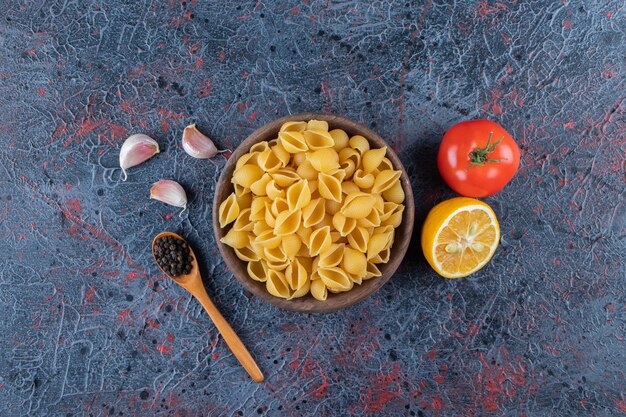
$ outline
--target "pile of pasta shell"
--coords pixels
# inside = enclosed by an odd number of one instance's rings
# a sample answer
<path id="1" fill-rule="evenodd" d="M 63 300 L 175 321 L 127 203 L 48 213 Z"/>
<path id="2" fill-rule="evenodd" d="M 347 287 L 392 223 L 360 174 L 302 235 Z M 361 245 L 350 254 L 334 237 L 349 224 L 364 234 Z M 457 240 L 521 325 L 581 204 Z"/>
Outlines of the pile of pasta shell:
<path id="1" fill-rule="evenodd" d="M 401 171 L 395 169 L 386 155 L 387 147 L 371 149 L 369 141 L 363 136 L 350 136 L 341 129 L 330 130 L 327 121 L 310 120 L 285 122 L 275 139 L 254 144 L 248 153 L 238 159 L 231 180 L 235 190 L 219 206 L 219 223 L 222 228 L 233 224 L 220 241 L 234 249 L 237 257 L 247 263 L 247 272 L 251 279 L 265 283 L 268 292 L 274 296 L 289 299 L 305 296 L 309 293 L 318 300 L 325 301 L 329 293 L 347 292 L 362 281 L 383 275 L 378 266 L 389 261 L 395 230 L 402 222 L 405 195 L 400 182 Z"/>

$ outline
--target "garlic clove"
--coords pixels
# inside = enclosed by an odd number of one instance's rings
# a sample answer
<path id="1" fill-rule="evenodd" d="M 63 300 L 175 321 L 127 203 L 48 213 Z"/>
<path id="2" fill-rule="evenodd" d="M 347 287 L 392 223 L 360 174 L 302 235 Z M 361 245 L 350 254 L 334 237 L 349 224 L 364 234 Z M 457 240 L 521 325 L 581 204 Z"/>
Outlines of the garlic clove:
<path id="1" fill-rule="evenodd" d="M 126 169 L 133 167 L 142 163 L 156 154 L 160 152 L 158 143 L 150 137 L 144 134 L 133 134 L 127 138 L 120 149 L 119 162 L 124 176 L 123 181 L 126 181 L 127 177 Z"/>
<path id="2" fill-rule="evenodd" d="M 182 212 L 186 209 L 187 203 L 187 198 L 184 188 L 178 183 L 171 180 L 160 180 L 152 185 L 150 192 L 150 199 L 155 199 L 170 205 L 183 208 Z"/>
<path id="3" fill-rule="evenodd" d="M 217 149 L 217 148 L 211 139 L 198 130 L 195 124 L 190 124 L 184 129 L 182 139 L 182 146 L 186 153 L 195 158 L 202 159 L 212 158 L 219 153 L 224 152 Z"/>

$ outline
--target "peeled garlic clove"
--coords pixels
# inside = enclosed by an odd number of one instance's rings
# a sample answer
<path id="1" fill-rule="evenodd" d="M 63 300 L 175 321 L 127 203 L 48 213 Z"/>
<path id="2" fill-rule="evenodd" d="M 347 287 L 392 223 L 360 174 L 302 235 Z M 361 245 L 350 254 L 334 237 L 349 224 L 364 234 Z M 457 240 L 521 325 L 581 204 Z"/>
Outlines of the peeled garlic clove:
<path id="1" fill-rule="evenodd" d="M 184 149 L 186 153 L 195 158 L 202 159 L 211 158 L 223 151 L 218 150 L 212 140 L 198 130 L 195 124 L 189 124 L 184 130 L 182 140 L 183 149 Z"/>
<path id="2" fill-rule="evenodd" d="M 126 169 L 133 167 L 142 163 L 156 154 L 160 152 L 159 145 L 155 140 L 144 134 L 135 134 L 128 137 L 123 144 L 120 150 L 119 161 L 124 176 L 123 180 L 126 181 L 127 177 Z"/>
<path id="3" fill-rule="evenodd" d="M 161 180 L 152 185 L 150 192 L 150 199 L 155 199 L 170 205 L 183 208 L 181 212 L 185 210 L 187 205 L 187 197 L 185 191 L 179 183 L 171 180 Z"/>

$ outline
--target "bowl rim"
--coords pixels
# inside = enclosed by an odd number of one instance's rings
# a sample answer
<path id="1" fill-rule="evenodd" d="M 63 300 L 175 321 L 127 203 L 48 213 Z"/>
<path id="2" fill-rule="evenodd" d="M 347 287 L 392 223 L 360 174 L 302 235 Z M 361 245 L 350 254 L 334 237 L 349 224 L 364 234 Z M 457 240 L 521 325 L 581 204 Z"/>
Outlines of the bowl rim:
<path id="1" fill-rule="evenodd" d="M 362 124 L 346 117 L 327 113 L 301 113 L 283 117 L 270 122 L 253 131 L 232 153 L 223 167 L 215 189 L 213 200 L 212 218 L 214 237 L 222 258 L 234 277 L 248 290 L 263 300 L 277 307 L 295 312 L 312 313 L 327 313 L 350 307 L 366 299 L 376 292 L 393 276 L 403 260 L 411 240 L 414 224 L 414 204 L 412 188 L 406 170 L 397 154 L 381 136 Z M 390 261 L 382 266 L 382 276 L 365 281 L 358 288 L 365 288 L 354 294 L 355 288 L 344 293 L 330 294 L 326 301 L 318 301 L 309 294 L 304 297 L 290 300 L 276 297 L 267 292 L 264 284 L 253 280 L 246 275 L 241 277 L 231 263 L 231 260 L 245 264 L 235 256 L 234 250 L 220 241 L 226 231 L 219 226 L 219 206 L 222 201 L 218 201 L 218 197 L 228 196 L 234 189 L 230 181 L 235 167 L 236 161 L 256 143 L 275 138 L 282 124 L 289 121 L 310 120 L 327 120 L 332 131 L 334 123 L 339 122 L 345 131 L 345 125 L 352 125 L 356 131 L 350 132 L 352 136 L 359 134 L 366 137 L 370 143 L 375 143 L 378 147 L 387 146 L 387 156 L 391 161 L 395 169 L 401 171 L 400 181 L 405 195 L 405 207 L 402 223 L 396 230 L 402 229 L 402 242 L 395 240 Z"/>

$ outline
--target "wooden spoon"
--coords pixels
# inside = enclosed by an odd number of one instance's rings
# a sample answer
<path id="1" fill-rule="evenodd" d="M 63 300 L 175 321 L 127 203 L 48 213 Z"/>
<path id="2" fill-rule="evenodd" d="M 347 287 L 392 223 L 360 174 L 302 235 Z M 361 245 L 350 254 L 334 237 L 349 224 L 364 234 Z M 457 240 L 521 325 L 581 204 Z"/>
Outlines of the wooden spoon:
<path id="1" fill-rule="evenodd" d="M 265 379 L 258 366 L 246 348 L 232 328 L 224 318 L 209 297 L 204 287 L 198 265 L 197 259 L 190 245 L 187 242 L 193 262 L 192 269 L 189 274 L 173 277 L 169 275 L 157 264 L 162 271 L 175 282 L 185 289 L 200 302 L 233 353 L 255 382 L 261 382 Z M 152 243 L 152 252 L 156 262 L 156 257 L 154 253 L 155 242 L 162 237 L 170 236 L 185 241 L 182 237 L 177 234 L 170 232 L 162 232 L 155 237 Z"/>

